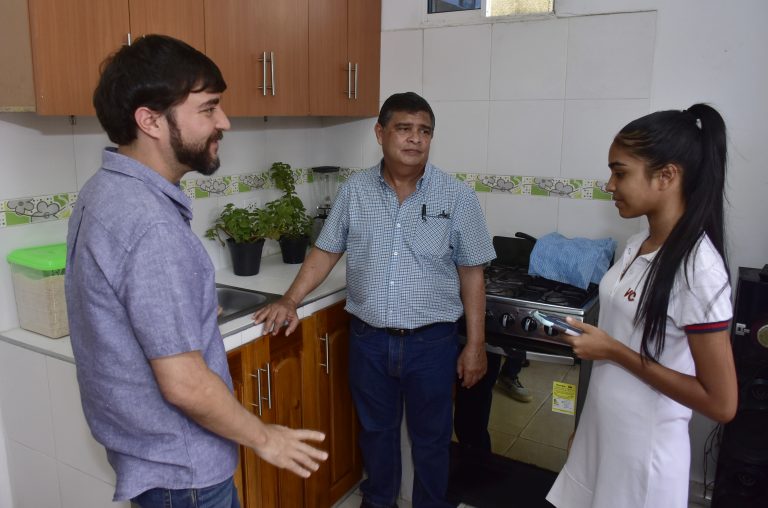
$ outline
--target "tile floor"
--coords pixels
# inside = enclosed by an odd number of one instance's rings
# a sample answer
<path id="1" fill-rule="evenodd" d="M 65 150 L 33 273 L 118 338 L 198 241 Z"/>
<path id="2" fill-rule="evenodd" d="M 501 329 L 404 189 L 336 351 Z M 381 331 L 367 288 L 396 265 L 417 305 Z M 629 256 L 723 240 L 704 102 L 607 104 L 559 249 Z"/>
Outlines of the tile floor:
<path id="1" fill-rule="evenodd" d="M 497 453 L 556 472 L 560 470 L 565 461 L 567 440 L 574 427 L 575 417 L 558 413 L 552 411 L 552 383 L 556 380 L 577 385 L 578 377 L 578 366 L 566 366 L 535 361 L 531 361 L 530 366 L 523 368 L 519 376 L 523 385 L 531 391 L 534 400 L 526 404 L 516 401 L 495 388 L 489 426 L 493 450 Z M 359 489 L 355 488 L 343 499 L 334 505 L 334 508 L 358 508 L 362 500 Z M 408 501 L 400 500 L 398 504 L 400 508 L 412 508 Z M 688 508 L 702 508 L 703 505 L 691 503 Z M 463 504 L 458 508 L 474 508 Z"/>

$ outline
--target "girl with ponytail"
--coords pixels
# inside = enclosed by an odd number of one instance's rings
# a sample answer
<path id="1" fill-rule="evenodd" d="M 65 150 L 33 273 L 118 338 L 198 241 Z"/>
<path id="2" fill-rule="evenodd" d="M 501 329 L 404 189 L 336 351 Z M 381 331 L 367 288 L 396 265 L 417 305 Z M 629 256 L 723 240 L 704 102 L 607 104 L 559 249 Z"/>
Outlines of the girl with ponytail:
<path id="1" fill-rule="evenodd" d="M 737 405 L 737 382 L 728 330 L 732 313 L 724 233 L 724 192 L 726 161 L 726 129 L 721 115 L 709 105 L 697 104 L 683 111 L 672 110 L 653 113 L 628 123 L 616 136 L 609 151 L 610 178 L 607 187 L 622 218 L 647 217 L 648 229 L 630 238 L 621 259 L 611 268 L 600 283 L 600 319 L 597 327 L 570 320 L 583 334 L 569 338 L 578 357 L 594 361 L 586 400 L 566 463 L 546 499 L 559 508 L 598 508 L 687 507 L 690 460 L 688 424 L 693 410 L 722 423 L 734 417 Z"/>

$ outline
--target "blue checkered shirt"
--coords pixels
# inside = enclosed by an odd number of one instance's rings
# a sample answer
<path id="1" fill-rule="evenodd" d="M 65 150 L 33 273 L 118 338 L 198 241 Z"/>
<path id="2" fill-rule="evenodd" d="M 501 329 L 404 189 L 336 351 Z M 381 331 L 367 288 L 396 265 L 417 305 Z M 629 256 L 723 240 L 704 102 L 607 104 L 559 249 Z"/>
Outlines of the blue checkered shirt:
<path id="1" fill-rule="evenodd" d="M 485 264 L 496 257 L 482 211 L 474 191 L 463 183 L 428 163 L 414 193 L 400 204 L 396 192 L 384 181 L 380 164 L 352 175 L 341 188 L 316 244 L 322 250 L 337 253 L 347 251 L 347 311 L 375 327 L 415 328 L 433 323 L 455 321 L 463 314 L 457 266 L 476 266 Z"/>

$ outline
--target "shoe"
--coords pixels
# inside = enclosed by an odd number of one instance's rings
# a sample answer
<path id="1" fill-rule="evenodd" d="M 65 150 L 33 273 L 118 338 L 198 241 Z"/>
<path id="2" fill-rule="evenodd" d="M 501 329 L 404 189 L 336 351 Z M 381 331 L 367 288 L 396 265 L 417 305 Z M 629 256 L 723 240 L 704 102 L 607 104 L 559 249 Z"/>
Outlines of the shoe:
<path id="1" fill-rule="evenodd" d="M 497 384 L 501 391 L 517 401 L 526 403 L 532 401 L 533 397 L 529 389 L 526 388 L 522 385 L 517 376 L 512 378 L 500 376 L 497 382 Z"/>

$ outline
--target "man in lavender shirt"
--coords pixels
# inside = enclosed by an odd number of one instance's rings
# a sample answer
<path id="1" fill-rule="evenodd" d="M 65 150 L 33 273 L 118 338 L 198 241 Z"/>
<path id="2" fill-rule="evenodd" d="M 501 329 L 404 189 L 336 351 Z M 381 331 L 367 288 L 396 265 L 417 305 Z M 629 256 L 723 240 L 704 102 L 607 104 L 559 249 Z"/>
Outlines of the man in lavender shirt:
<path id="1" fill-rule="evenodd" d="M 93 98 L 97 115 L 108 136 L 119 147 L 104 150 L 102 168 L 83 186 L 69 223 L 66 289 L 71 335 L 84 413 L 95 439 L 106 447 L 108 460 L 117 473 L 115 500 L 130 499 L 143 508 L 165 506 L 211 508 L 239 507 L 232 477 L 237 463 L 237 443 L 251 447 L 262 459 L 307 478 L 328 455 L 305 442 L 324 440 L 323 433 L 264 424 L 235 400 L 218 322 L 213 264 L 189 224 L 192 217 L 191 201 L 178 186 L 183 175 L 193 170 L 209 176 L 219 168 L 218 144 L 230 124 L 219 103 L 226 85 L 217 67 L 209 58 L 179 40 L 153 34 L 122 48 L 106 62 Z"/>

